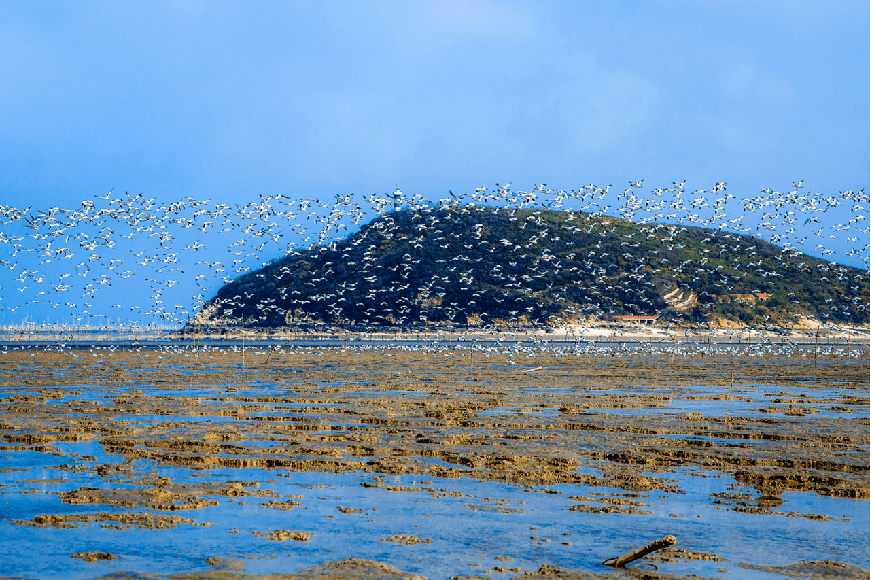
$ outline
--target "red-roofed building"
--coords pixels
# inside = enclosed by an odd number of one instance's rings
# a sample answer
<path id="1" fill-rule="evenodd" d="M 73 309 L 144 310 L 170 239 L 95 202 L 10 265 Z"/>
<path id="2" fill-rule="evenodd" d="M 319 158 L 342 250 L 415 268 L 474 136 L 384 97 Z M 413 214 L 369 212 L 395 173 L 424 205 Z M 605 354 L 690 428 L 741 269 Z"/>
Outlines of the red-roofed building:
<path id="1" fill-rule="evenodd" d="M 654 325 L 656 320 L 659 316 L 633 315 L 617 315 L 613 317 L 618 321 L 624 322 Z"/>

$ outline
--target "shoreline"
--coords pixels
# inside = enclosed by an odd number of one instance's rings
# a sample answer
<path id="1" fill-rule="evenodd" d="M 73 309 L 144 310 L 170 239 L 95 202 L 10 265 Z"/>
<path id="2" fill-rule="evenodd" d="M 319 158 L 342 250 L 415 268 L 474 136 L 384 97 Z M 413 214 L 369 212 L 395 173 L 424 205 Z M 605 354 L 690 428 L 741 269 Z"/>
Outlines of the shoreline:
<path id="1" fill-rule="evenodd" d="M 694 330 L 682 328 L 631 328 L 603 325 L 587 327 L 520 330 L 516 331 L 462 330 L 410 330 L 386 329 L 380 332 L 357 332 L 338 329 L 317 331 L 281 328 L 259 328 L 183 329 L 160 332 L 142 332 L 94 330 L 68 332 L 46 331 L 0 332 L 0 346 L 110 343 L 137 344 L 179 342 L 187 344 L 208 343 L 225 343 L 241 341 L 264 342 L 293 342 L 300 343 L 323 342 L 385 343 L 410 344 L 425 342 L 429 344 L 447 346 L 467 343 L 473 340 L 476 344 L 503 343 L 606 344 L 643 343 L 718 344 L 847 344 L 855 346 L 871 346 L 871 332 L 865 328 L 766 330 L 757 328 Z"/>

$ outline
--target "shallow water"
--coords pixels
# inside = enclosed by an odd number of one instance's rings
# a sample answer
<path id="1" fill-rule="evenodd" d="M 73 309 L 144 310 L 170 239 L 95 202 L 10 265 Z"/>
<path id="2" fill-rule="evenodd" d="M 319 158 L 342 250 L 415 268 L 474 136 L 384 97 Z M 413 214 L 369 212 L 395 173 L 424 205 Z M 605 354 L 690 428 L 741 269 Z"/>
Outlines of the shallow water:
<path id="1" fill-rule="evenodd" d="M 387 562 L 400 569 L 439 578 L 507 565 L 534 570 L 541 563 L 602 572 L 601 561 L 637 547 L 638 539 L 675 535 L 684 549 L 729 555 L 729 562 L 673 562 L 666 567 L 672 573 L 720 576 L 750 577 L 751 572 L 734 568 L 734 563 L 763 561 L 771 565 L 791 565 L 797 553 L 807 560 L 867 561 L 868 519 L 867 502 L 797 493 L 785 495 L 782 511 L 837 514 L 854 520 L 821 523 L 805 519 L 774 516 L 763 517 L 717 510 L 708 499 L 713 492 L 754 493 L 752 489 L 735 487 L 719 475 L 685 482 L 687 494 L 651 493 L 637 494 L 649 515 L 586 514 L 566 510 L 577 503 L 567 497 L 624 493 L 615 489 L 559 485 L 542 490 L 462 479 L 420 481 L 416 476 L 389 477 L 378 483 L 458 494 L 435 497 L 426 491 L 395 491 L 361 487 L 374 479 L 366 474 L 287 474 L 266 470 L 220 470 L 206 474 L 173 469 L 173 479 L 191 478 L 200 481 L 254 480 L 283 498 L 293 498 L 302 505 L 290 511 L 262 508 L 260 498 L 223 503 L 183 514 L 211 527 L 180 526 L 169 530 L 106 530 L 93 523 L 74 530 L 40 529 L 12 525 L 9 520 L 26 519 L 40 513 L 80 513 L 84 510 L 61 503 L 51 494 L 98 481 L 85 477 L 37 486 L 44 494 L 7 493 L 3 498 L 1 533 L 7 546 L 17 546 L 3 555 L 0 573 L 43 578 L 88 578 L 118 570 L 134 570 L 161 573 L 208 570 L 204 559 L 215 556 L 246 558 L 246 572 L 265 573 L 286 571 L 330 560 L 355 557 Z M 314 535 L 310 542 L 277 542 L 253 536 L 251 532 L 277 529 L 301 530 Z M 121 560 L 91 564 L 69 558 L 70 552 L 105 551 L 124 556 Z M 400 545 L 380 540 L 397 534 L 432 540 L 432 544 Z M 43 466 L 40 475 L 50 480 L 63 474 Z M 338 506 L 362 511 L 344 514 Z M 121 511 L 91 506 L 89 511 Z M 3 484 L 12 485 L 15 479 L 3 477 Z M 34 488 L 32 484 L 18 486 L 20 491 Z M 43 555 L 35 562 L 32 553 Z"/>
<path id="2" fill-rule="evenodd" d="M 762 420 L 767 433 L 804 433 L 802 424 L 856 438 L 850 422 L 867 419 L 867 389 L 829 376 L 771 381 L 724 379 L 722 369 L 690 368 L 673 384 L 639 376 L 637 381 L 591 382 L 553 364 L 521 377 L 515 386 L 496 376 L 446 375 L 437 368 L 414 374 L 421 361 L 376 365 L 394 374 L 389 385 L 336 362 L 305 360 L 291 372 L 287 367 L 247 376 L 235 367 L 205 370 L 148 358 L 128 361 L 126 377 L 115 379 L 114 370 L 65 368 L 63 360 L 28 367 L 41 378 L 26 385 L 17 383 L 28 371 L 9 376 L 0 396 L 8 407 L 0 417 L 0 508 L 0 575 L 28 578 L 93 578 L 120 570 L 162 574 L 211 570 L 207 557 L 239 558 L 247 573 L 288 572 L 322 562 L 352 557 L 379 561 L 432 579 L 488 572 L 489 577 L 510 577 L 545 564 L 606 574 L 602 562 L 669 534 L 678 538 L 677 548 L 717 556 L 718 560 L 653 561 L 662 572 L 731 578 L 775 578 L 779 575 L 738 568 L 736 564 L 788 565 L 803 560 L 835 560 L 869 568 L 869 501 L 786 489 L 759 490 L 736 482 L 733 467 L 714 470 L 694 464 L 660 463 L 636 466 L 606 455 L 617 450 L 641 453 L 671 440 L 690 450 L 710 445 L 724 452 L 794 454 L 789 439 L 743 439 L 727 432 L 682 431 L 680 425 L 727 416 Z M 201 441 L 207 434 L 233 435 L 214 457 L 251 457 L 275 449 L 300 459 L 326 457 L 334 436 L 370 438 L 371 455 L 335 451 L 355 468 L 341 474 L 285 468 L 186 466 L 176 460 L 107 450 L 108 441 L 124 437 L 135 439 L 129 450 L 150 449 L 159 443 Z M 515 457 L 566 453 L 581 460 L 572 473 L 595 478 L 588 483 L 535 484 L 535 474 L 494 476 L 491 464 L 472 462 L 458 471 L 457 457 L 482 457 L 486 453 Z M 189 484 L 209 504 L 196 509 L 170 510 L 143 503 L 68 503 L 59 495 L 87 488 L 138 492 L 163 488 Z M 19 526 L 41 515 L 132 514 L 191 518 L 168 529 L 108 529 L 105 522 L 69 522 L 74 528 Z M 612 433 L 562 431 L 564 405 L 580 407 L 575 416 L 586 425 L 618 425 Z M 826 456 L 854 457 L 867 476 L 867 437 Z M 276 541 L 256 534 L 279 530 L 305 531 L 310 541 Z M 634 426 L 659 420 L 656 433 L 629 440 L 619 425 Z M 412 473 L 383 473 L 369 462 L 391 456 Z M 451 451 L 444 456 L 415 453 L 415 439 L 444 439 L 431 449 Z M 71 553 L 109 551 L 120 559 L 90 563 L 70 557 Z M 10 440 L 23 433 L 52 435 L 42 444 Z M 464 438 L 494 438 L 497 448 L 472 448 Z M 614 474 L 650 479 L 654 484 L 611 485 L 623 481 Z M 84 440 L 58 441 L 61 425 L 82 435 Z M 428 404 L 448 418 L 424 416 L 413 409 Z M 493 372 L 516 373 L 503 359 L 493 361 Z M 384 540 L 398 535 L 422 540 L 412 545 Z M 417 472 L 433 468 L 454 474 L 448 478 Z M 766 493 L 780 499 L 760 514 Z M 359 419 L 394 420 L 383 428 Z M 473 410 L 452 420 L 457 404 Z M 807 416 L 784 416 L 785 411 L 801 407 Z M 290 510 L 260 504 L 291 501 Z M 283 431 L 283 427 L 307 426 L 304 431 Z M 167 373 L 183 373 L 186 379 L 167 378 Z M 597 371 L 607 376 L 613 369 L 602 365 Z M 697 382 L 708 371 L 711 384 Z M 13 401 L 22 394 L 38 400 Z M 532 357 L 523 368 L 539 366 Z"/>

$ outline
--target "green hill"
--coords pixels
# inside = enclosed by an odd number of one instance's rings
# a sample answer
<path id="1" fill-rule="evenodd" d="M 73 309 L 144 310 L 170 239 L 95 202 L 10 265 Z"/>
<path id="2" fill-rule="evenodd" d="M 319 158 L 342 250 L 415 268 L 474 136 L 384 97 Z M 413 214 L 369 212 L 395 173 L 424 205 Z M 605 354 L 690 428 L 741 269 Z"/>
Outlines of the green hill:
<path id="1" fill-rule="evenodd" d="M 697 323 L 723 318 L 741 322 L 783 324 L 809 315 L 824 321 L 858 324 L 868 323 L 868 271 L 827 262 L 747 236 L 670 224 L 638 224 L 609 217 L 595 217 L 578 212 L 464 206 L 397 211 L 373 220 L 347 239 L 321 247 L 297 251 L 225 285 L 203 309 L 199 321 L 270 326 L 321 324 L 342 325 L 358 329 L 387 326 L 418 327 L 425 325 L 556 325 L 586 318 L 653 314 Z"/>

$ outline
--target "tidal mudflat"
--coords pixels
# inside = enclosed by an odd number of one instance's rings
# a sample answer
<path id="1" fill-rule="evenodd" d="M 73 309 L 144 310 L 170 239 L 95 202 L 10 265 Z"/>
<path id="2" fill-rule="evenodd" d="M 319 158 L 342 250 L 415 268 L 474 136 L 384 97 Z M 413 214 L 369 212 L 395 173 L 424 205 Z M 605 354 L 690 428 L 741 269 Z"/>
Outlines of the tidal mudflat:
<path id="1" fill-rule="evenodd" d="M 523 352 L 343 348 L 262 350 L 212 349 L 195 353 L 189 349 L 14 350 L 0 358 L 0 576 L 35 578 L 159 577 L 240 578 L 257 575 L 293 578 L 523 577 L 604 578 L 640 577 L 799 578 L 869 578 L 869 364 L 867 354 L 818 359 L 771 352 L 756 356 L 556 352 L 544 347 Z M 612 570 L 601 563 L 670 534 L 677 544 L 643 558 L 638 569 Z"/>

